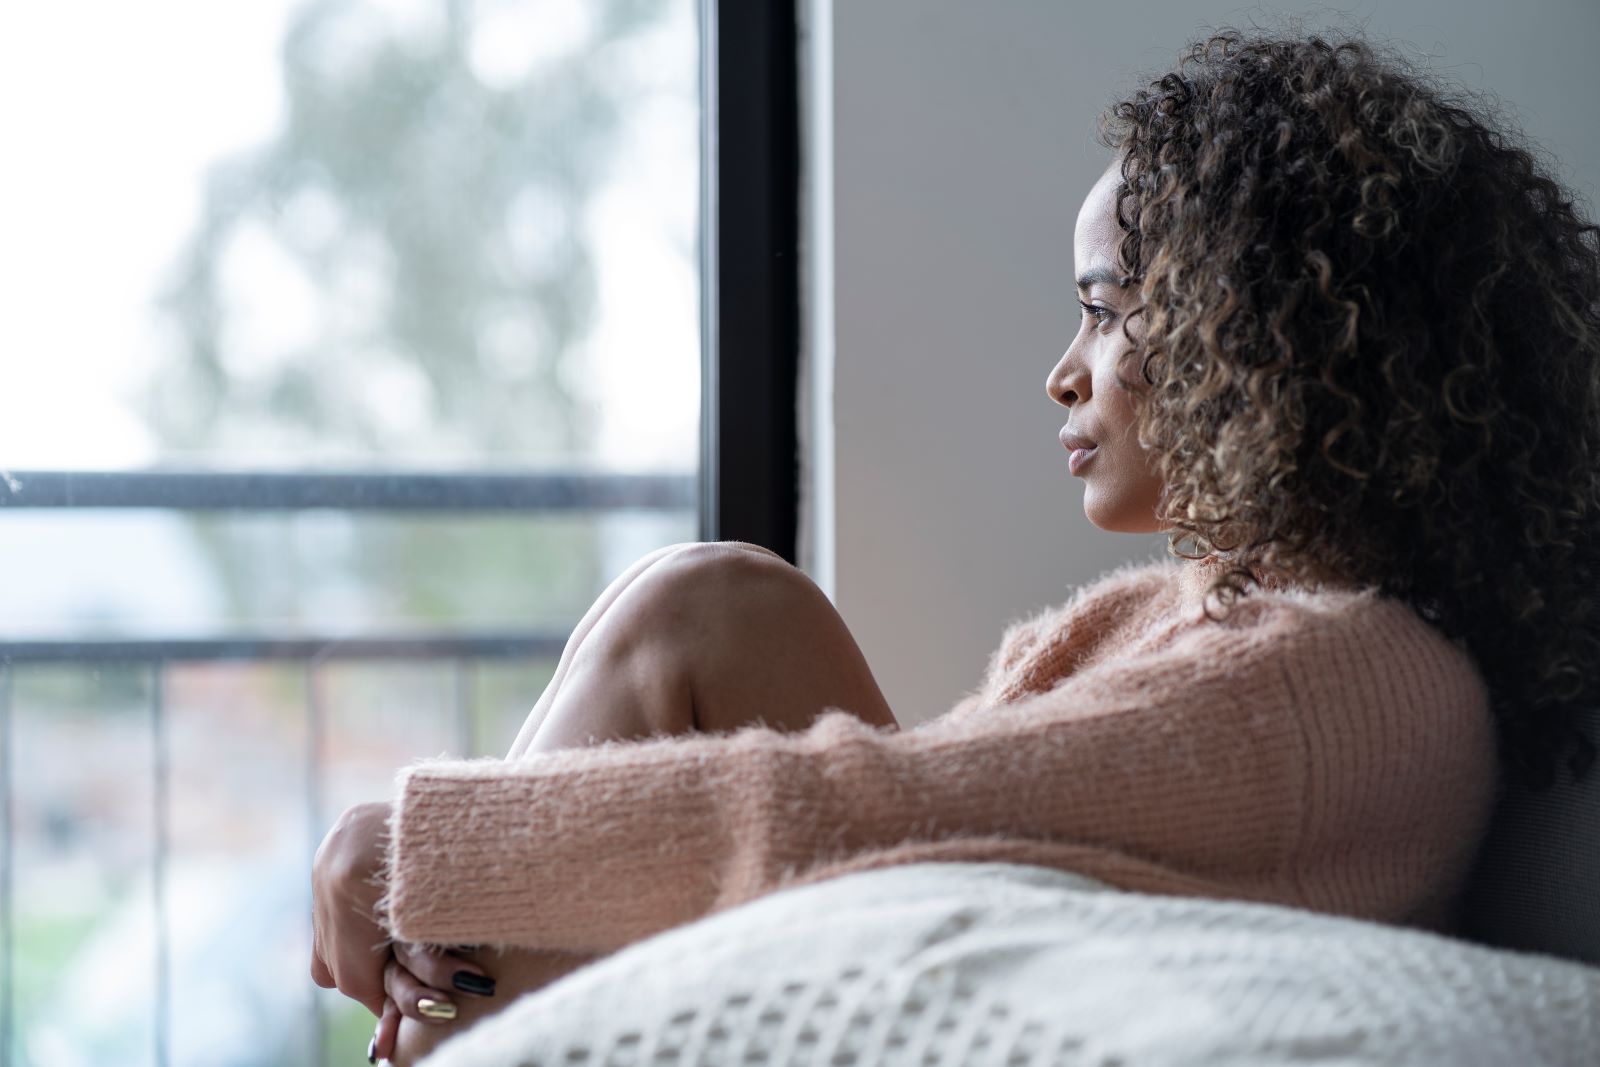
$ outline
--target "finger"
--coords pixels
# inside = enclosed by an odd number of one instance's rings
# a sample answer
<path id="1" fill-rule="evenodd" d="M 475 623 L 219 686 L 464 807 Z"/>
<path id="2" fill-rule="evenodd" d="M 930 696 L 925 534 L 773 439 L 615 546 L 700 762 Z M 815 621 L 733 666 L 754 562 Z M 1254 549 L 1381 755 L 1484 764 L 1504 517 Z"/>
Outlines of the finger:
<path id="1" fill-rule="evenodd" d="M 373 877 L 381 872 L 383 831 L 391 807 L 384 803 L 356 805 L 346 810 L 318 848 L 312 871 L 314 935 L 323 963 L 341 993 L 364 1004 L 375 1016 L 381 1014 L 383 999 L 382 967 L 390 952 L 388 939 L 372 912 L 379 893 Z"/>
<path id="2" fill-rule="evenodd" d="M 387 1060 L 393 1057 L 398 1037 L 401 1015 L 398 1007 L 392 999 L 386 998 L 375 1031 L 370 1058 Z"/>
<path id="3" fill-rule="evenodd" d="M 455 1003 L 444 992 L 423 984 L 396 960 L 392 958 L 383 971 L 384 985 L 389 997 L 397 1004 L 401 1013 L 408 1018 L 435 1025 L 454 1020 L 457 1011 Z"/>
<path id="4" fill-rule="evenodd" d="M 319 952 L 314 950 L 311 961 L 311 977 L 315 984 L 323 988 L 333 988 L 336 984 L 332 973 Z"/>
<path id="5" fill-rule="evenodd" d="M 312 946 L 310 972 L 313 980 L 319 987 L 332 988 L 335 984 L 334 977 L 324 957 L 325 948 L 322 927 L 313 908 L 312 921 Z"/>
<path id="6" fill-rule="evenodd" d="M 330 963 L 339 991 L 346 996 L 363 1004 L 376 1016 L 381 1014 L 384 992 L 383 967 L 393 957 L 387 944 L 364 945 L 354 938 L 346 938 L 338 947 L 338 954 Z"/>
<path id="7" fill-rule="evenodd" d="M 452 952 L 441 951 L 414 944 L 396 942 L 392 948 L 399 963 L 423 984 L 438 989 L 454 989 L 481 996 L 493 996 L 496 982 L 481 967 Z"/>

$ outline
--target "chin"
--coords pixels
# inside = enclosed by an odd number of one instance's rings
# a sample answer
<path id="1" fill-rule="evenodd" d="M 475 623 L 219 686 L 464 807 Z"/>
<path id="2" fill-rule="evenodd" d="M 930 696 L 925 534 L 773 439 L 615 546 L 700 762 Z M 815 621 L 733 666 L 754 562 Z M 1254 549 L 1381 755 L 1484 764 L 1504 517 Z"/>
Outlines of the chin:
<path id="1" fill-rule="evenodd" d="M 1086 516 L 1093 525 L 1108 532 L 1135 534 L 1150 534 L 1162 532 L 1167 528 L 1157 520 L 1154 510 L 1128 506 L 1125 502 L 1117 501 L 1108 506 L 1106 502 L 1093 500 L 1091 496 L 1086 496 L 1084 508 Z"/>

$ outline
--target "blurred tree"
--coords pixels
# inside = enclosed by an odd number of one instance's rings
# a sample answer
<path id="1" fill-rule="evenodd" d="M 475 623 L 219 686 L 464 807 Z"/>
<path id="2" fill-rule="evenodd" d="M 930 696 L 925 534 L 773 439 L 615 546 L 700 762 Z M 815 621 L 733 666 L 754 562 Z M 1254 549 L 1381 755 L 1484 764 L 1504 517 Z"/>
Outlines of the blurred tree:
<path id="1" fill-rule="evenodd" d="M 362 0 L 318 0 L 297 11 L 281 48 L 287 116 L 275 141 L 213 167 L 200 219 L 162 303 L 182 335 L 176 356 L 153 377 L 147 411 L 169 447 L 186 451 L 308 455 L 331 461 L 400 455 L 413 464 L 435 457 L 517 466 L 582 454 L 593 433 L 592 419 L 572 402 L 567 362 L 590 322 L 594 300 L 593 261 L 581 232 L 586 204 L 607 170 L 622 112 L 638 89 L 626 65 L 608 61 L 608 48 L 639 33 L 660 15 L 665 0 L 583 0 L 590 31 L 565 52 L 545 57 L 505 84 L 487 85 L 473 65 L 474 36 L 495 29 L 480 25 L 470 0 L 441 0 L 424 30 L 403 31 Z M 232 278 L 259 288 L 242 294 Z M 288 306 L 260 307 L 272 295 Z"/>

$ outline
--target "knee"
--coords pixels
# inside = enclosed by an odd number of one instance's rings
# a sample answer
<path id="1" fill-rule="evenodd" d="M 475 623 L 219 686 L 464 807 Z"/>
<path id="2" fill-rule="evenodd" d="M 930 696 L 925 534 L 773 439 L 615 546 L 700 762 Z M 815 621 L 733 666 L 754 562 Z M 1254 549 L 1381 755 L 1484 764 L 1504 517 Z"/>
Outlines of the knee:
<path id="1" fill-rule="evenodd" d="M 807 594 L 820 592 L 805 574 L 776 553 L 757 545 L 734 541 L 689 543 L 678 546 L 660 561 L 658 581 L 653 584 L 658 595 L 685 602 L 726 607 L 739 601 L 764 600 L 787 591 L 801 590 Z"/>
<path id="2" fill-rule="evenodd" d="M 809 577 L 778 554 L 758 545 L 735 541 L 681 543 L 664 549 L 641 576 L 647 579 L 638 583 L 640 591 L 675 602 L 686 602 L 690 597 L 701 603 L 708 599 L 721 602 L 731 597 L 759 592 L 769 594 L 782 587 L 798 584 L 815 588 Z"/>
<path id="3" fill-rule="evenodd" d="M 758 544 L 733 540 L 704 542 L 684 542 L 668 546 L 659 553 L 662 560 L 675 560 L 693 565 L 711 565 L 719 561 L 733 560 L 740 561 L 749 558 L 775 563 L 791 569 L 795 569 L 779 554 Z"/>
<path id="4" fill-rule="evenodd" d="M 728 636 L 728 631 L 757 624 L 762 617 L 795 618 L 807 609 L 829 604 L 826 597 L 807 575 L 774 552 L 741 542 L 696 542 L 676 546 L 654 563 L 628 591 L 629 606 L 624 615 L 631 623 L 630 635 L 636 642 L 670 646 Z"/>

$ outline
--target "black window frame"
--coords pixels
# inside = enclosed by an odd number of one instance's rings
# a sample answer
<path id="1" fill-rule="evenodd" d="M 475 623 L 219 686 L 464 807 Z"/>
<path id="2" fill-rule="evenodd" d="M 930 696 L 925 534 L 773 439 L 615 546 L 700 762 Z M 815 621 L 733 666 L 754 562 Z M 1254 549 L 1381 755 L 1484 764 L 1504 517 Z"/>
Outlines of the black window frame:
<path id="1" fill-rule="evenodd" d="M 738 540 L 761 544 L 796 564 L 800 461 L 798 456 L 800 109 L 797 7 L 792 0 L 701 0 L 701 274 L 702 370 L 700 524 L 701 540 Z"/>

